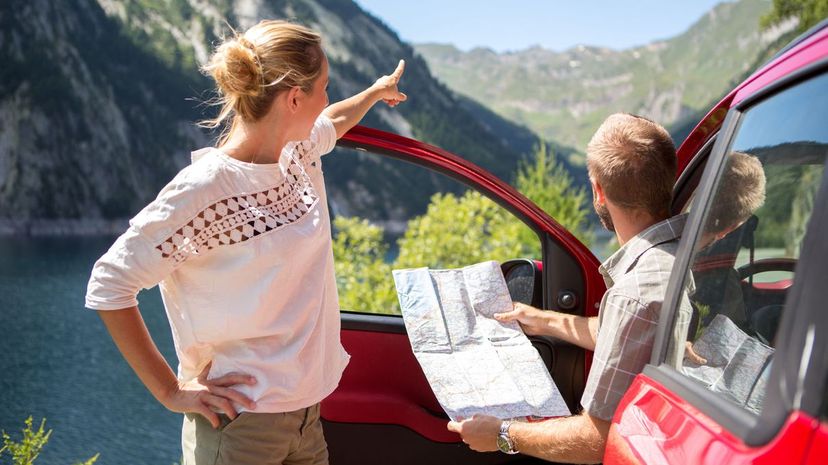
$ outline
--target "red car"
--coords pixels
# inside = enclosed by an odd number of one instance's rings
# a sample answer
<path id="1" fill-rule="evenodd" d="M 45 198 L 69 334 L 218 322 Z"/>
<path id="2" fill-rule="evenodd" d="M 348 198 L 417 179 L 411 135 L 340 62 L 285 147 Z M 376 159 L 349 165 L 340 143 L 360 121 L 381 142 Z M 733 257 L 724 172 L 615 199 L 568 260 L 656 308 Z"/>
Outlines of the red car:
<path id="1" fill-rule="evenodd" d="M 697 126 L 678 150 L 680 176 L 674 190 L 674 213 L 690 212 L 663 306 L 659 332 L 652 360 L 627 392 L 614 417 L 603 463 L 667 464 L 778 463 L 813 465 L 825 462 L 828 451 L 828 318 L 823 315 L 828 297 L 828 186 L 824 170 L 828 149 L 828 23 L 823 23 L 803 35 L 724 98 Z M 474 453 L 446 428 L 446 419 L 414 357 L 400 316 L 352 311 L 342 311 L 342 341 L 352 358 L 338 389 L 321 405 L 332 463 L 428 464 L 540 462 L 530 457 Z M 410 162 L 436 176 L 445 175 L 485 195 L 537 233 L 541 255 L 537 260 L 515 260 L 502 264 L 513 299 L 586 316 L 595 315 L 605 288 L 597 269 L 599 262 L 581 242 L 513 188 L 468 161 L 425 143 L 359 126 L 340 140 L 340 148 L 362 152 L 355 157 L 370 164 L 371 154 Z M 709 248 L 701 239 L 710 209 L 732 190 L 721 182 L 723 167 L 732 152 L 746 152 L 760 159 L 766 180 L 765 204 L 741 227 Z M 710 357 L 699 372 L 664 362 L 670 345 L 679 343 L 672 337 L 679 299 L 693 280 L 697 317 L 687 340 L 699 347 L 725 319 L 733 327 L 725 355 Z M 577 413 L 592 355 L 556 339 L 532 338 L 572 411 Z"/>

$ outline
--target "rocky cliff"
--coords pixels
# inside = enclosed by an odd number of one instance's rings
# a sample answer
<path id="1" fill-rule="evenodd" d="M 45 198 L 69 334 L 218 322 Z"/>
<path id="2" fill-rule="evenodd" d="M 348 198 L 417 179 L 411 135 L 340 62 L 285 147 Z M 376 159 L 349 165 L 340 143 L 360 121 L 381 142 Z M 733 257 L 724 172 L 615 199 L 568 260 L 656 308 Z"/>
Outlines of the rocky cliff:
<path id="1" fill-rule="evenodd" d="M 349 0 L 77 0 L 57 2 L 49 0 L 8 0 L 0 9 L 0 174 L 0 231 L 48 232 L 50 223 L 55 231 L 91 231 L 123 227 L 123 219 L 135 214 L 188 160 L 190 150 L 212 143 L 212 136 L 197 129 L 193 123 L 216 110 L 205 103 L 211 96 L 211 83 L 197 72 L 219 37 L 227 33 L 230 25 L 241 30 L 264 18 L 289 18 L 321 31 L 331 64 L 331 100 L 362 90 L 379 76 L 392 71 L 400 57 L 408 62 L 402 87 L 411 99 L 393 111 L 379 106 L 363 120 L 368 125 L 421 139 L 458 153 L 508 179 L 521 156 L 530 151 L 535 139 L 529 131 L 490 113 L 479 119 L 462 99 L 432 78 L 424 61 L 390 29 Z M 332 157 L 325 161 L 332 207 L 340 213 L 373 216 L 387 198 L 402 199 L 386 219 L 402 219 L 424 210 L 431 192 L 456 189 L 437 177 L 428 176 L 404 166 L 389 167 L 373 160 L 369 169 L 353 170 L 351 157 Z"/>

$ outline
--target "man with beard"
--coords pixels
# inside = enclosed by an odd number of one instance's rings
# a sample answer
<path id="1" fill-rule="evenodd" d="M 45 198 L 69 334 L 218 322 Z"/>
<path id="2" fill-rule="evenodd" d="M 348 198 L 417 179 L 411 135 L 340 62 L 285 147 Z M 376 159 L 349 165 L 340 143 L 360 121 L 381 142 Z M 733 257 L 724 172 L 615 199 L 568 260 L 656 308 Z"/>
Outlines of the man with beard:
<path id="1" fill-rule="evenodd" d="M 593 205 L 603 225 L 615 233 L 621 248 L 602 264 L 599 269 L 607 285 L 598 317 L 585 317 L 552 311 L 544 311 L 516 302 L 513 311 L 494 315 L 500 321 L 518 321 L 528 335 L 550 335 L 595 352 L 582 402 L 583 412 L 573 416 L 532 423 L 503 421 L 494 417 L 480 416 L 448 424 L 448 429 L 457 432 L 473 450 L 526 454 L 557 462 L 592 463 L 601 462 L 612 417 L 621 399 L 635 377 L 650 360 L 661 306 L 686 215 L 670 218 L 670 203 L 677 165 L 675 148 L 671 138 L 663 127 L 645 118 L 627 114 L 614 114 L 607 118 L 592 138 L 587 147 L 587 165 L 593 193 Z M 691 314 L 689 305 L 683 305 L 676 326 L 676 334 L 686 334 Z M 683 353 L 669 354 L 670 362 L 678 366 Z"/>

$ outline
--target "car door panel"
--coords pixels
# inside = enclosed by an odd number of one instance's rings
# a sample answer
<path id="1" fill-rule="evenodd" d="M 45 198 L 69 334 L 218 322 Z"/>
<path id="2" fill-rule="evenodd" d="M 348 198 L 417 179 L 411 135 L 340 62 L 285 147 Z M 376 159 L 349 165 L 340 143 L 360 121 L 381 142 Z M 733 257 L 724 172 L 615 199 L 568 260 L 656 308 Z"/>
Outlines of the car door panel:
<path id="1" fill-rule="evenodd" d="M 351 359 L 336 391 L 322 403 L 322 415 L 326 420 L 350 423 L 390 424 L 404 426 L 432 441 L 441 442 L 459 442 L 459 436 L 446 429 L 448 418 L 443 412 L 414 356 L 402 322 L 402 318 L 389 316 L 381 318 L 387 321 L 388 331 L 380 331 L 374 323 L 372 330 L 361 330 L 359 322 L 348 321 L 349 315 L 343 315 L 343 328 L 341 335 L 343 347 L 351 355 Z"/>
<path id="2" fill-rule="evenodd" d="M 828 455 L 828 423 L 822 422 L 815 433 L 811 445 L 808 450 L 805 465 L 817 465 L 824 464 Z"/>
<path id="3" fill-rule="evenodd" d="M 487 464 L 509 463 L 529 460 L 524 457 L 509 456 L 504 454 L 481 454 L 473 451 L 460 441 L 460 436 L 447 430 L 448 419 L 436 399 L 412 351 L 401 317 L 343 312 L 341 337 L 344 348 L 351 354 L 351 360 L 335 392 L 323 401 L 321 412 L 331 463 L 388 464 L 449 464 L 464 463 Z"/>
<path id="4" fill-rule="evenodd" d="M 448 443 L 461 441 L 459 435 L 445 429 L 449 420 L 439 404 L 413 353 L 401 318 L 393 316 L 373 316 L 343 312 L 341 338 L 343 346 L 352 357 L 336 391 L 322 402 L 322 417 L 328 421 L 344 423 L 384 424 L 404 426 L 431 441 Z M 574 347 L 554 344 L 550 339 L 532 337 L 532 342 L 553 377 L 560 379 L 577 377 L 577 368 L 583 360 L 583 351 Z M 561 391 L 572 412 L 577 410 L 576 384 L 559 382 L 558 385 L 568 387 L 571 392 Z"/>
<path id="5" fill-rule="evenodd" d="M 816 420 L 801 413 L 791 414 L 773 441 L 759 447 L 751 447 L 721 427 L 717 422 L 694 409 L 686 400 L 660 383 L 645 375 L 639 375 L 630 388 L 618 408 L 608 440 L 604 463 L 608 465 L 653 464 L 794 464 L 803 463 L 817 424 Z"/>
<path id="6" fill-rule="evenodd" d="M 499 453 L 480 453 L 470 450 L 468 446 L 462 442 L 444 443 L 431 441 L 404 426 L 377 424 L 361 424 L 357 425 L 323 420 L 323 426 L 329 453 L 329 462 L 333 465 L 347 463 L 363 465 L 444 465 L 471 464 L 490 465 L 510 463 L 541 463 L 520 455 L 512 456 Z"/>

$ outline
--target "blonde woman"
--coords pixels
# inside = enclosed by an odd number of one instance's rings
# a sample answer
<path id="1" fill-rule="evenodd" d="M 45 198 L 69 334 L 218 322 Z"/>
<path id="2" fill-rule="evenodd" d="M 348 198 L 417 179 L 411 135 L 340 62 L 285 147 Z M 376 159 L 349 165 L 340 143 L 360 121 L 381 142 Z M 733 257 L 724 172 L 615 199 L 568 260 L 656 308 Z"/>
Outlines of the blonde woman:
<path id="1" fill-rule="evenodd" d="M 181 171 L 130 223 L 130 227 L 94 265 L 86 294 L 86 307 L 97 310 L 120 351 L 149 391 L 170 411 L 185 413 L 182 440 L 185 464 L 327 464 L 327 450 L 319 418 L 319 402 L 336 388 L 349 357 L 340 344 L 339 311 L 334 277 L 329 216 L 320 156 L 331 151 L 337 139 L 355 125 L 376 102 L 382 100 L 393 107 L 407 98 L 396 88 L 404 69 L 403 61 L 390 76 L 383 76 L 362 93 L 328 106 L 327 90 L 329 66 L 318 34 L 301 26 L 280 21 L 264 21 L 220 44 L 205 69 L 215 80 L 224 104 L 218 117 L 207 124 L 227 127 L 217 146 L 195 151 L 192 164 Z M 137 291 L 160 285 L 180 365 L 176 376 L 162 357 L 148 333 L 138 309 Z"/>

